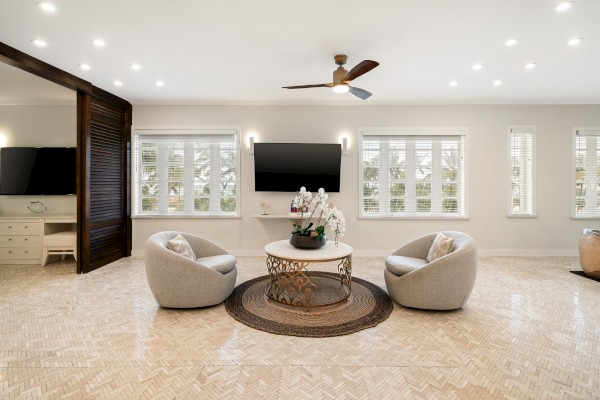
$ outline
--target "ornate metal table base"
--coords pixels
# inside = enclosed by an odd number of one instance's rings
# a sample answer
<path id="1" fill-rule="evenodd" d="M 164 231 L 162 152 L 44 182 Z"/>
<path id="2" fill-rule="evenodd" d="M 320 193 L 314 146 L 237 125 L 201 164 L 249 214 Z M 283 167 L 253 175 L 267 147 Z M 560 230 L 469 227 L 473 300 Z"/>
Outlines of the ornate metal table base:
<path id="1" fill-rule="evenodd" d="M 282 304 L 298 307 L 310 307 L 325 306 L 343 302 L 350 296 L 351 288 L 351 273 L 352 268 L 351 255 L 331 260 L 318 260 L 322 262 L 339 261 L 337 274 L 336 278 L 317 272 L 308 272 L 307 268 L 310 262 L 277 257 L 272 255 L 267 255 L 267 266 L 271 281 L 266 288 L 265 292 L 269 299 Z"/>

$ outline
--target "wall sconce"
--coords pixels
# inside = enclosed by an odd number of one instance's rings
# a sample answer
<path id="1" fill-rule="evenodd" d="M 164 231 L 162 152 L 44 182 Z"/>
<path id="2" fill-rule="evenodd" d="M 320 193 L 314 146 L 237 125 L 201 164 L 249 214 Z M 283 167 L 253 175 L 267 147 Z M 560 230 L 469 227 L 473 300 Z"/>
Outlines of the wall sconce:
<path id="1" fill-rule="evenodd" d="M 249 139 L 249 143 L 248 150 L 250 154 L 254 154 L 254 136 L 249 136 L 248 141 Z"/>
<path id="2" fill-rule="evenodd" d="M 347 155 L 348 153 L 348 139 L 347 137 L 343 137 L 342 140 L 342 154 Z"/>

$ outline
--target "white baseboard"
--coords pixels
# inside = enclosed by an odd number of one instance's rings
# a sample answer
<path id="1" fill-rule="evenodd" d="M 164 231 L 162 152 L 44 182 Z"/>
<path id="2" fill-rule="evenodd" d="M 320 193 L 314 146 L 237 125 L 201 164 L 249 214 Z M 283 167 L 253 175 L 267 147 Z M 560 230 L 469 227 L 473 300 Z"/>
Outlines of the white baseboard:
<path id="1" fill-rule="evenodd" d="M 477 253 L 481 256 L 578 256 L 578 249 L 479 249 Z M 353 256 L 360 257 L 385 257 L 391 254 L 395 249 L 391 250 L 353 250 Z M 265 252 L 262 250 L 229 250 L 230 253 L 236 256 L 252 256 L 254 257 L 265 256 Z M 143 257 L 145 251 L 141 250 L 132 250 L 132 256 L 137 257 Z"/>
<path id="2" fill-rule="evenodd" d="M 578 256 L 578 249 L 479 249 L 477 253 L 481 256 Z"/>

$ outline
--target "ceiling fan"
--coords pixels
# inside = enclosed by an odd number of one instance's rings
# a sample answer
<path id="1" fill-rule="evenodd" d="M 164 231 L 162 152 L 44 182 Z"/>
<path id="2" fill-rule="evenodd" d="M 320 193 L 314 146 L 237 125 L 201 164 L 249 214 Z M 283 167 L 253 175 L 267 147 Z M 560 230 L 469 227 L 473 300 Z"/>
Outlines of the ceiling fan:
<path id="1" fill-rule="evenodd" d="M 335 63 L 340 66 L 333 72 L 333 82 L 329 83 L 309 85 L 292 86 L 282 87 L 286 89 L 297 89 L 323 87 L 331 87 L 335 93 L 344 93 L 349 92 L 363 100 L 369 98 L 372 94 L 366 90 L 350 86 L 349 83 L 353 80 L 359 77 L 373 69 L 379 65 L 378 62 L 370 60 L 364 60 L 358 64 L 348 72 L 343 66 L 347 61 L 347 56 L 343 54 L 339 54 L 334 57 Z"/>

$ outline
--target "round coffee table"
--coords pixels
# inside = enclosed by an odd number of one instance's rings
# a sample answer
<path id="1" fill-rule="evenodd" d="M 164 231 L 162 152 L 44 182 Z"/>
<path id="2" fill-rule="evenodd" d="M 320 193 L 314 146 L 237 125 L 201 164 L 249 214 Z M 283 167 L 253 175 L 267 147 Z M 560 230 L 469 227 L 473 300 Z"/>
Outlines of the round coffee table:
<path id="1" fill-rule="evenodd" d="M 352 247 L 346 244 L 338 242 L 337 247 L 334 241 L 328 241 L 325 246 L 318 249 L 299 249 L 291 246 L 288 240 L 283 240 L 268 243 L 264 249 L 267 254 L 267 266 L 271 281 L 264 290 L 269 299 L 281 304 L 298 307 L 309 307 L 328 306 L 345 301 L 350 296 L 351 288 L 352 256 Z M 308 266 L 312 263 L 325 263 L 328 262 L 337 262 L 337 270 L 335 274 L 319 271 L 308 271 Z"/>

